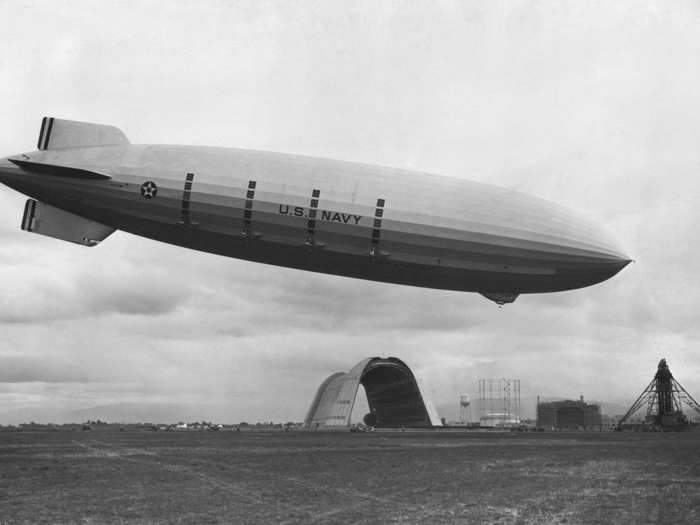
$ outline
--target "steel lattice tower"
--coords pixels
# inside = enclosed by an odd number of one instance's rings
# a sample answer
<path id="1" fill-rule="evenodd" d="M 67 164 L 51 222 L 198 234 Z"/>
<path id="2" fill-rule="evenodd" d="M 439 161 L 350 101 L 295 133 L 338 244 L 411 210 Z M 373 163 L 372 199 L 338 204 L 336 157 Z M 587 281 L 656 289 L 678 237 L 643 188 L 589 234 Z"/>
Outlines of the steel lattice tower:
<path id="1" fill-rule="evenodd" d="M 656 374 L 653 379 L 619 422 L 618 428 L 645 405 L 647 406 L 646 422 L 659 426 L 688 426 L 688 421 L 682 412 L 683 402 L 700 414 L 700 406 L 694 398 L 674 378 L 664 358 L 660 360 Z"/>
<path id="2" fill-rule="evenodd" d="M 519 423 L 520 417 L 520 379 L 500 378 L 498 379 L 479 379 L 479 396 L 478 398 L 480 418 L 497 416 L 506 421 L 517 420 Z"/>

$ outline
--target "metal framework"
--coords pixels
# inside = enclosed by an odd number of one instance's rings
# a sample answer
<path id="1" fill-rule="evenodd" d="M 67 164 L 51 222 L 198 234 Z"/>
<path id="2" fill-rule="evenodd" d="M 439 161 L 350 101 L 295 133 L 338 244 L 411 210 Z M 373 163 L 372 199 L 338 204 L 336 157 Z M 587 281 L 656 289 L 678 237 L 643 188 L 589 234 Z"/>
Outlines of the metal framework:
<path id="1" fill-rule="evenodd" d="M 479 379 L 479 394 L 478 398 L 480 418 L 498 415 L 505 420 L 520 420 L 520 379 L 498 378 L 500 379 Z"/>
<path id="2" fill-rule="evenodd" d="M 700 405 L 683 387 L 673 376 L 665 359 L 661 359 L 655 376 L 620 421 L 618 424 L 619 428 L 646 404 L 647 409 L 646 422 L 661 426 L 679 426 L 688 425 L 688 421 L 682 413 L 682 405 L 685 404 L 700 414 Z"/>

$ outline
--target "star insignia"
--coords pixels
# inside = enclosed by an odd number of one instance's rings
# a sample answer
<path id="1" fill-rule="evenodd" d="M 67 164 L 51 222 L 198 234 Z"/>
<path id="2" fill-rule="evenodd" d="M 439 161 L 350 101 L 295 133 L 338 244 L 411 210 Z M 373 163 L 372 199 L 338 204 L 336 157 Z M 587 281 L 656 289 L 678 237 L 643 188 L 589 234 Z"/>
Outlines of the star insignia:
<path id="1" fill-rule="evenodd" d="M 140 191 L 142 196 L 148 199 L 151 199 L 156 197 L 158 189 L 155 183 L 151 181 L 147 181 L 141 185 Z"/>

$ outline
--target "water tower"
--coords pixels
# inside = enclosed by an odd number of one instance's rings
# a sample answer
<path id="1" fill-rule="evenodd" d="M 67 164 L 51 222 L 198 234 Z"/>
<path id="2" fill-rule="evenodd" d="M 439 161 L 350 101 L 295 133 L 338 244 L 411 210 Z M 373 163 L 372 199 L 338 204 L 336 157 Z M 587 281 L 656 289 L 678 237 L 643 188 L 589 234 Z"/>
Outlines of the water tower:
<path id="1" fill-rule="evenodd" d="M 469 394 L 462 394 L 460 397 L 460 419 L 461 423 L 466 424 L 471 422 L 471 400 Z"/>

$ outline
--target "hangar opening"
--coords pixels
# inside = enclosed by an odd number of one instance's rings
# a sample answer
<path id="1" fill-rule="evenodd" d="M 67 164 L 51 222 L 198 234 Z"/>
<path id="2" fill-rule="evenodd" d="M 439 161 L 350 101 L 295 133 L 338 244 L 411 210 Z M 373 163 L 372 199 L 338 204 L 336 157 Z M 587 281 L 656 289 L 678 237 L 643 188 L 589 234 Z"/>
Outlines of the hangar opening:
<path id="1" fill-rule="evenodd" d="M 427 428 L 435 426 L 441 426 L 441 422 L 431 403 L 426 397 L 410 368 L 400 359 L 393 357 L 384 358 L 374 357 L 362 360 L 347 373 L 337 372 L 328 377 L 320 386 L 313 400 L 305 421 L 306 427 L 311 430 L 349 427 L 351 423 L 351 416 L 360 385 L 365 389 L 369 411 L 365 418 L 365 423 L 380 428 Z"/>

